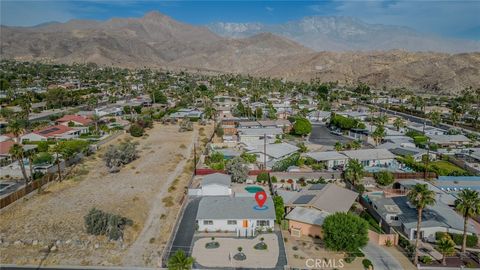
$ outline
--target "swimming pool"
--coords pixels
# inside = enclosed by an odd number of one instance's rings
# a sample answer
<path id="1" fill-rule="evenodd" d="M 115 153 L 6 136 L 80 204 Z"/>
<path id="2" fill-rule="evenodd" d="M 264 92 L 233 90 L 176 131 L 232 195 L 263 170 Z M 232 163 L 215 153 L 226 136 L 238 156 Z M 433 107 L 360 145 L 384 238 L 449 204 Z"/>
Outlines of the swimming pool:
<path id="1" fill-rule="evenodd" d="M 245 190 L 249 192 L 250 193 L 256 193 L 260 191 L 263 191 L 263 188 L 258 186 L 249 186 L 245 187 Z"/>

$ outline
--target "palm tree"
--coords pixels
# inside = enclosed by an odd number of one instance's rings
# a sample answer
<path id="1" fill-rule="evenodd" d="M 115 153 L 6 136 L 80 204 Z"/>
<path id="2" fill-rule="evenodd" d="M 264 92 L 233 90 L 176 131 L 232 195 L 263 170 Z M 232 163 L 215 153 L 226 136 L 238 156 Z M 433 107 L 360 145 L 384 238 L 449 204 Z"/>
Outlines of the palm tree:
<path id="1" fill-rule="evenodd" d="M 397 117 L 394 122 L 393 125 L 399 132 L 400 128 L 404 127 L 405 126 L 405 122 L 403 118 L 399 117 Z"/>
<path id="2" fill-rule="evenodd" d="M 91 119 L 94 123 L 95 127 L 95 133 L 98 134 L 98 125 L 100 118 L 100 116 L 96 114 L 92 114 L 94 115 L 91 115 Z"/>
<path id="3" fill-rule="evenodd" d="M 11 155 L 12 159 L 17 160 L 21 169 L 22 174 L 26 185 L 28 184 L 28 178 L 25 167 L 24 160 L 25 155 L 23 147 L 20 144 L 16 143 L 10 148 L 9 153 Z"/>
<path id="4" fill-rule="evenodd" d="M 464 218 L 464 227 L 462 247 L 462 253 L 466 252 L 467 229 L 468 223 L 468 219 L 476 217 L 480 214 L 480 199 L 478 191 L 465 189 L 458 194 L 458 198 L 455 202 L 455 206 L 456 210 L 462 214 Z"/>
<path id="5" fill-rule="evenodd" d="M 383 126 L 384 125 L 378 125 L 374 132 L 373 131 L 372 136 L 374 140 L 376 145 L 378 145 L 383 139 L 386 135 L 386 132 Z"/>
<path id="6" fill-rule="evenodd" d="M 428 114 L 428 117 L 432 123 L 433 126 L 437 126 L 441 121 L 441 116 L 440 112 L 436 111 L 433 111 Z"/>
<path id="7" fill-rule="evenodd" d="M 440 239 L 437 244 L 437 248 L 440 252 L 442 255 L 442 264 L 445 265 L 446 265 L 446 257 L 451 254 L 455 252 L 455 242 L 451 239 L 449 235 L 445 233 L 445 236 Z"/>
<path id="8" fill-rule="evenodd" d="M 352 187 L 353 187 L 361 181 L 364 175 L 364 168 L 362 164 L 356 159 L 350 159 L 348 162 L 347 166 L 344 173 L 345 177 L 345 179 L 351 181 Z"/>
<path id="9" fill-rule="evenodd" d="M 416 184 L 408 194 L 407 197 L 411 204 L 416 207 L 418 215 L 417 216 L 417 221 L 416 236 L 415 247 L 414 264 L 417 265 L 418 263 L 418 259 L 419 239 L 421 235 L 420 233 L 422 217 L 422 213 L 425 207 L 434 204 L 436 200 L 435 197 L 435 193 L 429 189 L 427 184 Z"/>
<path id="10" fill-rule="evenodd" d="M 195 261 L 193 257 L 187 256 L 183 250 L 180 249 L 176 251 L 174 255 L 169 258 L 168 261 L 167 265 L 169 270 L 186 270 L 191 269 L 194 262 Z"/>
<path id="11" fill-rule="evenodd" d="M 15 137 L 14 139 L 16 143 L 19 143 L 19 139 L 20 135 L 25 131 L 24 126 L 22 122 L 19 118 L 13 118 L 8 121 L 7 130 L 6 128 L 7 133 L 11 133 Z"/>

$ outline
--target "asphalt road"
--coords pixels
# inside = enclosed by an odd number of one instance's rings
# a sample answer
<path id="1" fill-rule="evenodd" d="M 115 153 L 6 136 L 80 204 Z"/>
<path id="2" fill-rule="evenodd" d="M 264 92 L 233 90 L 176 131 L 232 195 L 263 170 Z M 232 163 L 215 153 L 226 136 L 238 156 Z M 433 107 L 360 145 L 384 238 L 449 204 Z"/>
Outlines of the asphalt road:
<path id="1" fill-rule="evenodd" d="M 374 269 L 391 270 L 402 270 L 402 266 L 393 255 L 386 251 L 379 245 L 371 242 L 369 242 L 362 250 L 366 257 L 373 263 Z"/>
<path id="2" fill-rule="evenodd" d="M 322 125 L 314 124 L 312 127 L 312 131 L 310 135 L 309 140 L 311 143 L 329 146 L 334 146 L 336 142 L 347 143 L 351 141 L 353 141 L 352 140 L 343 136 L 339 135 L 332 134 L 328 128 L 324 125 Z"/>
<path id="3" fill-rule="evenodd" d="M 196 227 L 196 217 L 199 205 L 200 199 L 202 198 L 196 198 L 189 202 L 189 203 L 186 207 L 184 212 L 176 234 L 172 244 L 172 247 L 169 253 L 172 254 L 176 252 L 176 251 L 180 249 L 184 250 L 186 254 L 191 254 L 191 248 L 192 242 Z"/>

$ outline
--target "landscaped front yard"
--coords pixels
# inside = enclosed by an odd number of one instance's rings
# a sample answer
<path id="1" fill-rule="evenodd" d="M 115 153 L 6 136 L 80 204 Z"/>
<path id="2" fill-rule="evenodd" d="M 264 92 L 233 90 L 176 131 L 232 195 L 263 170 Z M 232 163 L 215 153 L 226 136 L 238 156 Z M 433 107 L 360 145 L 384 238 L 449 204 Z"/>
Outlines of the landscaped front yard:
<path id="1" fill-rule="evenodd" d="M 353 262 L 349 263 L 345 262 L 345 254 L 342 252 L 334 252 L 325 249 L 323 241 L 320 239 L 314 239 L 306 236 L 296 237 L 291 236 L 288 231 L 283 231 L 286 253 L 290 267 L 304 269 L 311 268 L 313 262 L 321 260 L 331 263 L 331 267 L 323 267 L 320 269 L 349 269 L 353 270 L 364 269 L 362 263 L 363 258 L 355 258 Z"/>
<path id="2" fill-rule="evenodd" d="M 200 238 L 194 242 L 192 254 L 198 264 L 204 267 L 232 267 L 237 268 L 241 267 L 252 268 L 275 268 L 279 257 L 279 240 L 276 234 L 272 233 L 261 234 L 252 239 L 225 237 L 217 237 L 212 239 L 211 237 Z"/>

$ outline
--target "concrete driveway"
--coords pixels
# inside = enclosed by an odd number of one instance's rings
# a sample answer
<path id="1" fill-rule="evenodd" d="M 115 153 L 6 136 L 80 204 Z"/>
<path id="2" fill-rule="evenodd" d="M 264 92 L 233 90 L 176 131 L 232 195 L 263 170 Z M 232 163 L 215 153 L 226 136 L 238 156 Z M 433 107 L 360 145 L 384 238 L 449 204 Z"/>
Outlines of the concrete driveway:
<path id="1" fill-rule="evenodd" d="M 403 270 L 401 265 L 396 258 L 392 256 L 392 255 L 377 244 L 369 242 L 362 250 L 366 257 L 373 263 L 374 269 L 391 270 Z"/>

